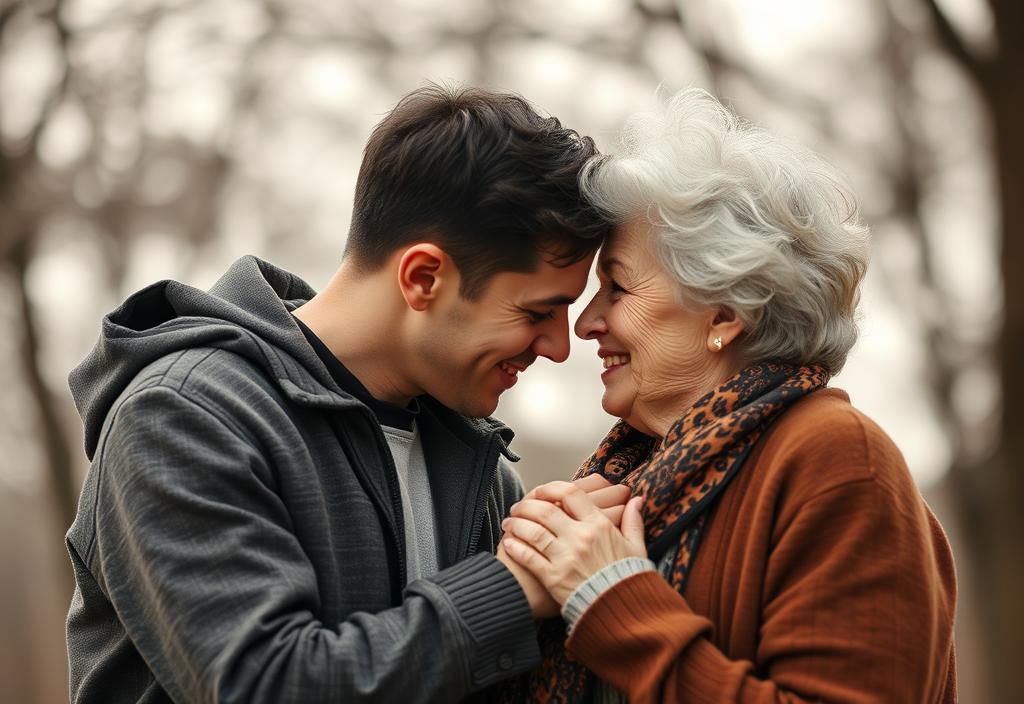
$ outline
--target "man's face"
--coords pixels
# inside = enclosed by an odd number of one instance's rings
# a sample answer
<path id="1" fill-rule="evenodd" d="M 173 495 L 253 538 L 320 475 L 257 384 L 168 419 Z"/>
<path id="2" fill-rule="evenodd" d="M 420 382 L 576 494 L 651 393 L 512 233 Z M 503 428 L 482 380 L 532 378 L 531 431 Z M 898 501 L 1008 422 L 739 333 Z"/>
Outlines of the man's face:
<path id="1" fill-rule="evenodd" d="M 569 355 L 568 307 L 584 290 L 593 256 L 566 267 L 558 267 L 542 260 L 536 271 L 528 273 L 504 272 L 491 277 L 482 295 L 471 301 L 450 293 L 435 309 L 436 322 L 420 341 L 420 385 L 425 391 L 450 408 L 471 417 L 483 417 L 495 412 L 500 394 L 515 384 L 518 376 L 540 356 L 562 363 Z"/>

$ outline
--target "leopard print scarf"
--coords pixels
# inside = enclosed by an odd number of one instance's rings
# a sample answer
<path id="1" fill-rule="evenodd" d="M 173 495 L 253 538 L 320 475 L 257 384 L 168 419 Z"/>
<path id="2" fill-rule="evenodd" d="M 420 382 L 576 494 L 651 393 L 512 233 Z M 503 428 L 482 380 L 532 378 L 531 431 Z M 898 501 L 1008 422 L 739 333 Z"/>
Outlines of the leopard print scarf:
<path id="1" fill-rule="evenodd" d="M 672 427 L 661 442 L 636 430 L 621 420 L 612 428 L 593 455 L 577 470 L 574 480 L 595 472 L 615 483 L 627 484 L 635 494 L 646 497 L 643 509 L 648 555 L 656 561 L 674 546 L 677 550 L 669 583 L 683 594 L 711 504 L 737 472 L 766 428 L 791 404 L 826 384 L 830 374 L 821 366 L 800 367 L 769 361 L 748 367 L 699 400 Z M 565 625 L 559 618 L 542 623 L 539 633 L 542 661 L 538 668 L 503 686 L 500 699 L 507 702 L 586 702 L 595 677 L 565 650 Z"/>

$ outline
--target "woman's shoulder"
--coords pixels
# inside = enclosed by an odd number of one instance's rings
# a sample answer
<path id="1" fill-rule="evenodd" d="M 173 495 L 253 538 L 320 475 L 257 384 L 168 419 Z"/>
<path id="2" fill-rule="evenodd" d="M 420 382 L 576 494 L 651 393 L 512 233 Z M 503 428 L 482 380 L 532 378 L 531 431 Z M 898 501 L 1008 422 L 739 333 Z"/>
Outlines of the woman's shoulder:
<path id="1" fill-rule="evenodd" d="M 815 392 L 793 405 L 774 422 L 762 439 L 753 459 L 769 473 L 776 473 L 788 483 L 806 482 L 820 491 L 855 482 L 872 482 L 888 489 L 901 492 L 913 489 L 914 485 L 903 455 L 888 434 L 870 418 L 851 404 L 848 394 L 841 389 L 827 388 Z"/>

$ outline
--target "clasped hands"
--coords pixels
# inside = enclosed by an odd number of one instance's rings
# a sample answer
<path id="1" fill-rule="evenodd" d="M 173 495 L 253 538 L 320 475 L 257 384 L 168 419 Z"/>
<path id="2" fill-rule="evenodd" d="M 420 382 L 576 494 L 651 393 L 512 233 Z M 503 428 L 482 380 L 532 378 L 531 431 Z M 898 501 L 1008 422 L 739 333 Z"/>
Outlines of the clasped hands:
<path id="1" fill-rule="evenodd" d="M 593 474 L 574 482 L 556 481 L 537 487 L 511 507 L 509 516 L 502 523 L 503 534 L 496 557 L 510 569 L 523 588 L 535 618 L 554 618 L 573 591 L 591 576 L 609 564 L 630 556 L 646 557 L 640 496 L 631 498 L 629 487 L 612 484 L 601 475 Z"/>

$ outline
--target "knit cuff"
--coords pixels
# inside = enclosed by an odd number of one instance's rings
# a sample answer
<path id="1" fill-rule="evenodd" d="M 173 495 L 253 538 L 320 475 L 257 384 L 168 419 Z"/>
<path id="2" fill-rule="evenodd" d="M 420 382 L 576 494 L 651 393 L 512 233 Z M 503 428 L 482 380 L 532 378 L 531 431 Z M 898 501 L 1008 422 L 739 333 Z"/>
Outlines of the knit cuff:
<path id="1" fill-rule="evenodd" d="M 624 580 L 605 592 L 578 621 L 566 643 L 566 650 L 601 679 L 633 700 L 644 699 L 637 695 L 659 691 L 668 666 L 696 640 L 711 631 L 711 621 L 693 612 L 680 594 L 656 572 L 642 572 Z M 679 701 L 689 701 L 690 692 Z M 703 696 L 715 696 L 721 692 L 712 692 Z"/>
<path id="2" fill-rule="evenodd" d="M 562 608 L 561 613 L 568 626 L 570 632 L 585 610 L 596 601 L 601 594 L 619 582 L 635 574 L 655 570 L 655 564 L 649 559 L 638 557 L 627 557 L 604 567 L 578 586 L 569 596 Z"/>
<path id="3" fill-rule="evenodd" d="M 535 625 L 529 603 L 522 588 L 512 573 L 490 553 L 480 553 L 428 578 L 445 590 L 466 626 L 473 643 L 473 650 L 469 654 L 469 664 L 473 690 L 477 690 L 535 666 L 541 660 Z"/>

